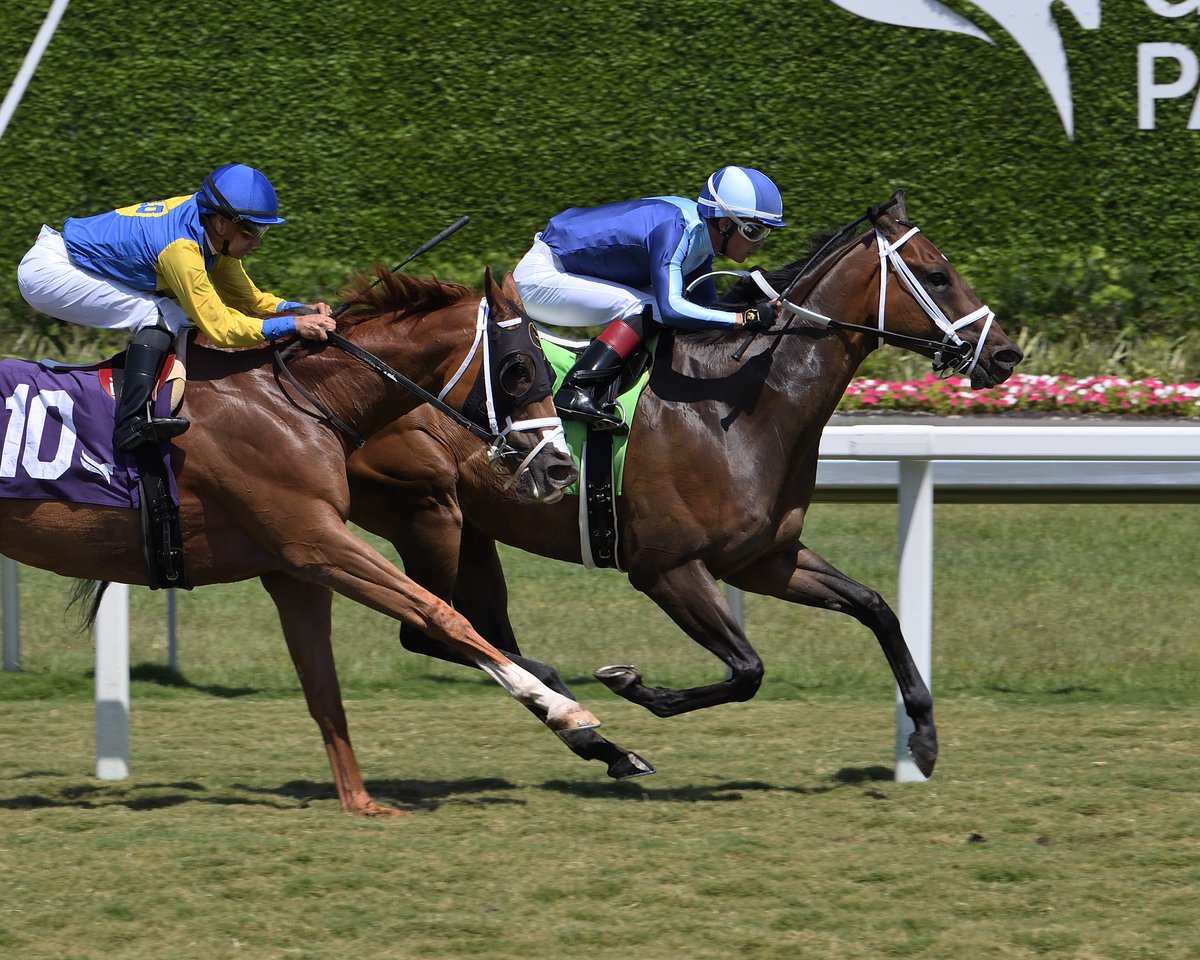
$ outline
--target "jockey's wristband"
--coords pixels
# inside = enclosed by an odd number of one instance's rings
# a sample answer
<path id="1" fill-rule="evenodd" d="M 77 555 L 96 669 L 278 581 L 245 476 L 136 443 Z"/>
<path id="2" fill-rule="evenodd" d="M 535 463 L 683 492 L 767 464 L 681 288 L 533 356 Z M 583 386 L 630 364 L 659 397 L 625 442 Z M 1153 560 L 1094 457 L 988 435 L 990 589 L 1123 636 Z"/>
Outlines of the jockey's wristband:
<path id="1" fill-rule="evenodd" d="M 297 333 L 296 328 L 295 316 L 274 316 L 263 319 L 262 333 L 265 340 L 274 340 Z"/>
<path id="2" fill-rule="evenodd" d="M 284 313 L 304 305 L 303 303 L 295 301 L 282 300 L 276 309 L 276 313 Z"/>

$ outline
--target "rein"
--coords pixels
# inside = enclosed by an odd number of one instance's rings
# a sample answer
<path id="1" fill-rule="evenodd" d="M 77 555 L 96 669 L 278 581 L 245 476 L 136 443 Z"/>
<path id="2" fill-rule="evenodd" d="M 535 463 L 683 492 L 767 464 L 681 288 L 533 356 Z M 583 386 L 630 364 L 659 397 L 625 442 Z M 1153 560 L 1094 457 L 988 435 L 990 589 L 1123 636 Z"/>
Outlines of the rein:
<path id="1" fill-rule="evenodd" d="M 492 380 L 491 361 L 486 333 L 489 313 L 487 299 L 480 300 L 475 339 L 465 359 L 448 384 L 437 397 L 386 364 L 374 355 L 333 331 L 327 333 L 328 342 L 354 357 L 390 381 L 403 387 L 441 412 L 488 445 L 488 461 L 495 469 L 506 462 L 520 459 L 504 488 L 513 486 L 544 447 L 561 439 L 565 447 L 565 433 L 560 419 L 556 417 L 513 422 L 509 416 L 503 429 L 499 426 Z M 445 397 L 469 367 L 482 341 L 484 351 L 483 368 L 485 395 L 490 433 L 444 402 Z M 364 446 L 366 441 L 356 430 L 321 403 L 318 398 L 299 382 L 286 365 L 286 360 L 293 355 L 296 344 L 292 344 L 283 351 L 274 350 L 275 363 L 285 376 L 334 429 L 345 434 L 356 448 Z M 446 239 L 470 221 L 469 216 L 464 216 L 425 242 L 388 272 L 393 274 Z M 551 428 L 524 458 L 507 441 L 508 433 Z M 350 299 L 331 312 L 336 319 L 354 303 Z M 509 327 L 523 321 L 519 317 L 511 321 L 496 321 L 499 327 Z M 374 287 L 384 279 L 381 275 L 367 289 Z"/>
<path id="2" fill-rule="evenodd" d="M 327 342 L 364 364 L 385 379 L 400 386 L 437 409 L 463 428 L 489 445 L 489 462 L 521 456 L 519 451 L 509 445 L 504 435 L 508 431 L 491 433 L 474 423 L 448 404 L 387 364 L 371 353 L 340 334 L 330 330 L 327 334 Z M 346 435 L 357 448 L 361 448 L 366 442 L 352 427 L 335 414 L 298 381 L 287 367 L 285 354 L 276 348 L 274 355 L 276 364 L 288 379 L 331 425 Z"/>
<path id="3" fill-rule="evenodd" d="M 880 273 L 877 328 L 846 322 L 825 316 L 786 299 L 811 266 L 834 241 L 868 220 L 872 221 L 895 202 L 895 197 L 888 203 L 869 211 L 835 233 L 801 268 L 782 292 L 775 291 L 760 270 L 717 272 L 751 278 L 765 295 L 778 302 L 789 315 L 787 324 L 779 330 L 754 330 L 733 355 L 738 360 L 757 333 L 776 334 L 798 334 L 811 332 L 810 328 L 792 328 L 791 321 L 797 317 L 807 320 L 819 327 L 869 333 L 878 337 L 881 347 L 885 342 L 897 346 L 922 347 L 933 350 L 933 370 L 943 378 L 955 373 L 968 375 L 974 371 L 995 318 L 994 312 L 984 305 L 956 321 L 950 321 L 914 275 L 899 253 L 900 248 L 921 230 L 914 225 L 894 243 L 889 243 L 876 226 L 874 231 L 880 260 Z M 943 333 L 941 341 L 886 330 L 885 309 L 889 263 L 903 285 L 925 313 Z M 982 319 L 986 322 L 974 348 L 957 334 L 959 330 Z"/>

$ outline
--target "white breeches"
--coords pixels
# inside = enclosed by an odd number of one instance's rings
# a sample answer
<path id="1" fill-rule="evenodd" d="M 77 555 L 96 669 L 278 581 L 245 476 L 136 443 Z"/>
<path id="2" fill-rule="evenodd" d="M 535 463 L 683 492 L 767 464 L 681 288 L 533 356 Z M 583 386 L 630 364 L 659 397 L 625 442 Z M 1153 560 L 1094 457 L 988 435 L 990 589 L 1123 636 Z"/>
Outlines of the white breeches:
<path id="1" fill-rule="evenodd" d="M 94 328 L 135 331 L 147 326 L 162 325 L 175 334 L 188 320 L 176 301 L 150 293 L 140 292 L 118 282 L 80 268 L 71 261 L 60 233 L 47 226 L 43 226 L 36 243 L 25 255 L 18 268 L 18 285 L 24 299 L 38 311 L 58 319 Z"/>
<path id="2" fill-rule="evenodd" d="M 657 307 L 652 293 L 601 279 L 566 272 L 558 256 L 541 239 L 535 239 L 531 248 L 516 266 L 513 276 L 529 316 L 542 323 L 564 327 L 585 327 L 604 326 L 618 318 L 622 319 L 639 315 L 647 304 L 653 305 L 655 318 L 659 320 Z"/>

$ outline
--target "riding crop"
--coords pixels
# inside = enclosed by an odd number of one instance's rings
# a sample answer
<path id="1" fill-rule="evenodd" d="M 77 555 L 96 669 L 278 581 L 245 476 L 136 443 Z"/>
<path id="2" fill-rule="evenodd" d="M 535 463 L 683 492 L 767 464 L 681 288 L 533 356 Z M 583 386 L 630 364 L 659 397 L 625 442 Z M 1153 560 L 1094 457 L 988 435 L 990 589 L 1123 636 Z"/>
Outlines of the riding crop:
<path id="1" fill-rule="evenodd" d="M 465 215 L 433 237 L 423 243 L 410 255 L 391 269 L 388 273 L 395 273 L 409 263 L 435 247 L 469 222 L 470 217 Z M 334 318 L 338 317 L 354 302 L 348 300 L 331 313 Z M 382 281 L 382 277 L 379 277 L 365 289 L 370 289 Z"/>

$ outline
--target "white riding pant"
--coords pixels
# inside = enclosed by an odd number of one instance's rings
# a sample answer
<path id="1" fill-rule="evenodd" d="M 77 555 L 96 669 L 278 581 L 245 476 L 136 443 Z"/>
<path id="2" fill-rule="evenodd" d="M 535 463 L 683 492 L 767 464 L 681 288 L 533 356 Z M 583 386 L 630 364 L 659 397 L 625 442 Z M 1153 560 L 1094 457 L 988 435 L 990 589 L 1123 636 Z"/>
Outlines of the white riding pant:
<path id="1" fill-rule="evenodd" d="M 659 319 L 657 305 L 652 293 L 606 280 L 566 272 L 560 259 L 547 244 L 536 238 L 532 246 L 515 268 L 513 275 L 522 300 L 530 316 L 540 322 L 561 327 L 584 327 L 605 326 L 613 320 L 639 316 L 647 303 L 653 306 L 655 319 Z"/>
<path id="2" fill-rule="evenodd" d="M 58 319 L 94 328 L 124 330 L 134 333 L 145 327 L 159 325 L 175 333 L 188 322 L 186 316 L 177 302 L 158 295 L 135 290 L 121 283 L 80 268 L 70 259 L 60 232 L 44 225 L 35 244 L 26 254 L 18 267 L 18 285 L 23 298 L 38 311 Z"/>

